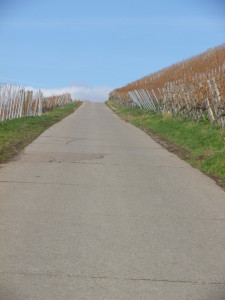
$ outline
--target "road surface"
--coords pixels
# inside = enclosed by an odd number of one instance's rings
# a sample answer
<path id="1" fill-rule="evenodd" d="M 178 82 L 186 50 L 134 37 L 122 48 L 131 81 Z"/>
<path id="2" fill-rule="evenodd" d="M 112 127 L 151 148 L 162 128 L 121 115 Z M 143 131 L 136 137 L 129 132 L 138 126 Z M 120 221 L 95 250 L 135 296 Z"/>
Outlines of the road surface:
<path id="1" fill-rule="evenodd" d="M 102 103 L 84 103 L 76 112 L 46 131 L 12 161 L 0 166 L 0 300 L 46 299 L 50 300 L 67 299 L 102 299 L 203 300 L 225 299 L 225 193 L 209 178 L 160 146 L 142 131 L 121 120 Z"/>

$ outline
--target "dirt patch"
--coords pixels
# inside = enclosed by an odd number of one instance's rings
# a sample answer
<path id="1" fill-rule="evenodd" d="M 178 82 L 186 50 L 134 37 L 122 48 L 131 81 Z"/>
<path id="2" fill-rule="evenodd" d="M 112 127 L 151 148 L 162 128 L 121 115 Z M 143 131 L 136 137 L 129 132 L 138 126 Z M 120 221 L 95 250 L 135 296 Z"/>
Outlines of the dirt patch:
<path id="1" fill-rule="evenodd" d="M 191 153 L 187 150 L 183 148 L 168 140 L 161 135 L 157 133 L 153 130 L 151 128 L 147 128 L 142 126 L 137 126 L 146 133 L 159 144 L 169 151 L 169 152 L 173 153 L 182 159 L 188 162 L 191 158 Z M 223 189 L 225 192 L 225 182 L 219 178 L 217 176 L 205 173 L 204 172 L 200 170 L 201 172 L 209 177 L 215 181 L 217 185 Z M 204 160 L 205 157 L 203 155 L 199 157 L 199 163 Z"/>
<path id="2" fill-rule="evenodd" d="M 159 134 L 155 132 L 150 128 L 145 128 L 147 127 L 140 126 L 139 128 L 145 132 L 150 136 L 158 143 L 169 151 L 177 155 L 184 160 L 187 160 L 191 158 L 191 155 L 189 151 L 176 145 L 176 144 L 166 139 Z"/>

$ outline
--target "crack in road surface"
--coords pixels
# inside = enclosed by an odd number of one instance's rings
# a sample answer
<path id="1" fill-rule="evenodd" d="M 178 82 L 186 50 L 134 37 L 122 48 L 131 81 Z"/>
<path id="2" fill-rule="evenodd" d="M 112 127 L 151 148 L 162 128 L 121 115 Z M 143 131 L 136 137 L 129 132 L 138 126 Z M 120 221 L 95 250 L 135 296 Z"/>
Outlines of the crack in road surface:
<path id="1" fill-rule="evenodd" d="M 169 283 L 193 284 L 196 285 L 225 285 L 225 282 L 210 282 L 202 281 L 182 280 L 172 280 L 168 279 L 150 278 L 140 278 L 134 277 L 136 278 L 128 277 L 124 277 L 104 276 L 91 276 L 93 275 L 87 276 L 77 274 L 73 274 L 51 273 L 52 272 L 46 273 L 25 272 L 4 272 L 0 271 L 0 274 L 15 275 L 33 276 L 54 277 L 60 277 L 77 278 L 85 280 L 94 279 L 106 280 L 127 281 L 143 281 Z"/>

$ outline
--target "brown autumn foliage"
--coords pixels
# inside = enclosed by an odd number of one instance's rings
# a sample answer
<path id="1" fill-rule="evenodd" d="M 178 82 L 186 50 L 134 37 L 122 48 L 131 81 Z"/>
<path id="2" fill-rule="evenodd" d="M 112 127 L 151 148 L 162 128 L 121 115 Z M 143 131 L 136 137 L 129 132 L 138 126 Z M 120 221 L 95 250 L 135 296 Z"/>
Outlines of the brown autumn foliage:
<path id="1" fill-rule="evenodd" d="M 200 108 L 201 113 L 199 114 L 203 116 L 203 111 L 208 111 L 211 121 L 219 120 L 220 123 L 224 115 L 225 103 L 225 44 L 209 50 L 199 55 L 173 65 L 135 81 L 130 83 L 123 87 L 116 89 L 110 93 L 110 97 L 126 104 L 134 101 L 131 95 L 144 107 L 148 98 L 152 101 L 154 107 L 158 105 L 164 110 L 165 109 L 170 111 L 174 114 L 176 114 L 180 111 L 184 112 L 185 110 L 192 113 Z"/>

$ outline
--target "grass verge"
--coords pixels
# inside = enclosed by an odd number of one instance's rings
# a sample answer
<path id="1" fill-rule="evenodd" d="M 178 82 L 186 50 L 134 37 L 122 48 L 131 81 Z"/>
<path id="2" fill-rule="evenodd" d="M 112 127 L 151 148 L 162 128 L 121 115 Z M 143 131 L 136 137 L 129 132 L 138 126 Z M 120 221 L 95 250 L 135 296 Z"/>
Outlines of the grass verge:
<path id="1" fill-rule="evenodd" d="M 175 118 L 170 116 L 165 116 L 149 111 L 143 110 L 139 108 L 129 108 L 117 104 L 115 101 L 111 100 L 105 103 L 119 116 L 126 121 L 138 127 L 150 135 L 154 139 L 170 151 L 174 153 L 215 180 L 221 187 L 225 188 L 225 131 L 217 126 L 212 126 L 206 121 L 198 124 L 187 120 L 183 121 L 180 117 Z"/>
<path id="2" fill-rule="evenodd" d="M 16 119 L 8 120 L 0 124 L 0 163 L 4 162 L 16 154 L 41 134 L 41 133 L 54 124 L 58 122 L 72 113 L 80 106 L 81 102 L 73 102 L 73 103 L 53 110 L 40 116 L 30 117 L 25 117 Z"/>

